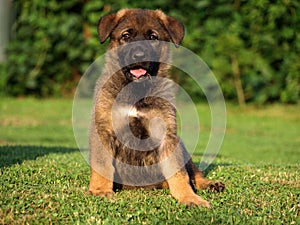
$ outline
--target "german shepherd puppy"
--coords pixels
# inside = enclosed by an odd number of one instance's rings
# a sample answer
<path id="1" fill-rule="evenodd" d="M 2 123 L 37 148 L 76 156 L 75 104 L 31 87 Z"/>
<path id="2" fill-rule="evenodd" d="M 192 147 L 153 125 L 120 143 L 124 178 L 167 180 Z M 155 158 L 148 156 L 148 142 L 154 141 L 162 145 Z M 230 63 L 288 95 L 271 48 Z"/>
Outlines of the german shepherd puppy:
<path id="1" fill-rule="evenodd" d="M 167 79 L 169 67 L 170 50 L 166 42 L 173 42 L 176 46 L 180 44 L 184 36 L 184 27 L 180 22 L 158 10 L 130 9 L 123 9 L 114 14 L 105 16 L 100 19 L 98 27 L 100 42 L 104 43 L 110 37 L 109 46 L 103 73 L 97 84 L 95 92 L 94 108 L 90 130 L 90 154 L 91 176 L 89 188 L 90 194 L 108 197 L 112 197 L 115 190 L 127 188 L 169 188 L 171 195 L 181 203 L 188 205 L 204 206 L 209 207 L 209 203 L 195 193 L 196 189 L 210 189 L 214 191 L 221 191 L 225 188 L 223 183 L 215 181 L 207 180 L 193 163 L 177 133 L 176 109 L 174 105 L 174 92 L 171 80 Z"/>

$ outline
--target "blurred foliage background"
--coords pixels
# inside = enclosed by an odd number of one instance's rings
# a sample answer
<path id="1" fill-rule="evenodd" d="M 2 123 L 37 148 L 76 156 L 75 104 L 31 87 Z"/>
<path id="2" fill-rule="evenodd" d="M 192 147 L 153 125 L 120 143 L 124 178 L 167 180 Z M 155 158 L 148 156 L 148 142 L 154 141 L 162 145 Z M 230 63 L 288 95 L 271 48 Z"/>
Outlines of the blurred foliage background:
<path id="1" fill-rule="evenodd" d="M 0 94 L 12 96 L 35 96 L 39 97 L 60 96 L 72 96 L 80 78 L 91 63 L 105 51 L 105 46 L 100 46 L 97 35 L 97 24 L 100 17 L 109 13 L 113 13 L 122 8 L 135 8 L 162 9 L 165 13 L 182 21 L 186 29 L 186 35 L 182 45 L 188 48 L 200 56 L 214 72 L 221 86 L 226 99 L 238 102 L 242 105 L 248 102 L 260 104 L 268 102 L 296 103 L 299 99 L 300 69 L 300 2 L 293 0 L 196 0 L 158 0 L 146 1 L 118 0 L 114 1 L 104 0 L 14 0 L 13 5 L 15 14 L 15 20 L 12 27 L 12 38 L 7 49 L 7 60 L 0 65 Z M 177 79 L 183 87 L 188 87 L 189 93 L 195 97 L 203 98 L 193 82 L 178 74 Z"/>

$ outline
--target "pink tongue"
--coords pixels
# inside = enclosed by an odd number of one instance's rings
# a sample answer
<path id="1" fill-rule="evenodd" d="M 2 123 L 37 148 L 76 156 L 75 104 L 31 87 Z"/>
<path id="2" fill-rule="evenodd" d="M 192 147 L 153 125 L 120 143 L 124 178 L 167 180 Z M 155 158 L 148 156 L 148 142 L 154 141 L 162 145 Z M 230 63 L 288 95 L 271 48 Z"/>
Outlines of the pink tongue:
<path id="1" fill-rule="evenodd" d="M 146 74 L 148 72 L 144 69 L 140 68 L 141 69 L 131 69 L 130 72 L 131 74 L 137 78 L 138 78 Z"/>

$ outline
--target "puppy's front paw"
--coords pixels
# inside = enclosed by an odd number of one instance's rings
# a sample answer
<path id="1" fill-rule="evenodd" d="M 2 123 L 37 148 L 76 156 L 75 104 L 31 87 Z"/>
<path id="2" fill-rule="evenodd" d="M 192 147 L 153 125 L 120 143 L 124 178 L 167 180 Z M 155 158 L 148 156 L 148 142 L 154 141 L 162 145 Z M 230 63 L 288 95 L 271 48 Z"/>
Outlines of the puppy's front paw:
<path id="1" fill-rule="evenodd" d="M 110 199 L 114 197 L 115 193 L 112 191 L 106 191 L 94 189 L 90 189 L 88 192 L 88 194 L 96 196 L 104 197 Z"/>
<path id="2" fill-rule="evenodd" d="M 195 194 L 191 194 L 193 195 L 188 195 L 183 197 L 179 199 L 178 198 L 179 203 L 186 204 L 184 205 L 191 206 L 203 206 L 209 208 L 210 208 L 210 203 L 207 201 L 203 199 L 199 196 Z"/>

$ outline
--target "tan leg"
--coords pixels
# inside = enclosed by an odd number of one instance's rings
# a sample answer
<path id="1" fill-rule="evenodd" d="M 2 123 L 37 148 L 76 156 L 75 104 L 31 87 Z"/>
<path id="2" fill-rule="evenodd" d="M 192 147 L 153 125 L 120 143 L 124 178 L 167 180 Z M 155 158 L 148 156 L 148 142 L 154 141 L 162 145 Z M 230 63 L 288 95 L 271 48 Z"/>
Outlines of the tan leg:
<path id="1" fill-rule="evenodd" d="M 170 190 L 171 195 L 181 203 L 187 205 L 192 205 L 210 207 L 210 204 L 195 193 L 191 185 L 190 180 L 189 174 L 186 167 L 184 165 L 184 160 L 188 155 L 182 143 L 179 138 L 175 136 L 169 135 L 166 139 L 159 152 L 161 153 L 161 168 L 163 173 L 165 177 Z"/>
<path id="2" fill-rule="evenodd" d="M 92 169 L 91 173 L 91 177 L 90 182 L 89 189 L 88 193 L 93 195 L 107 197 L 107 198 L 111 198 L 114 194 L 113 189 L 113 182 L 105 178 Z"/>
<path id="3" fill-rule="evenodd" d="M 181 170 L 167 180 L 170 190 L 171 195 L 181 203 L 188 205 L 194 205 L 201 206 L 210 207 L 209 202 L 203 199 L 195 193 L 190 185 L 189 180 L 188 174 L 183 170 Z"/>
<path id="4" fill-rule="evenodd" d="M 114 195 L 113 188 L 113 183 L 114 169 L 112 163 L 112 157 L 108 151 L 110 148 L 104 146 L 109 146 L 109 144 L 104 142 L 101 144 L 100 139 L 95 127 L 95 123 L 91 123 L 90 134 L 90 157 L 91 175 L 89 189 L 88 193 L 93 195 L 106 197 L 110 198 Z"/>

